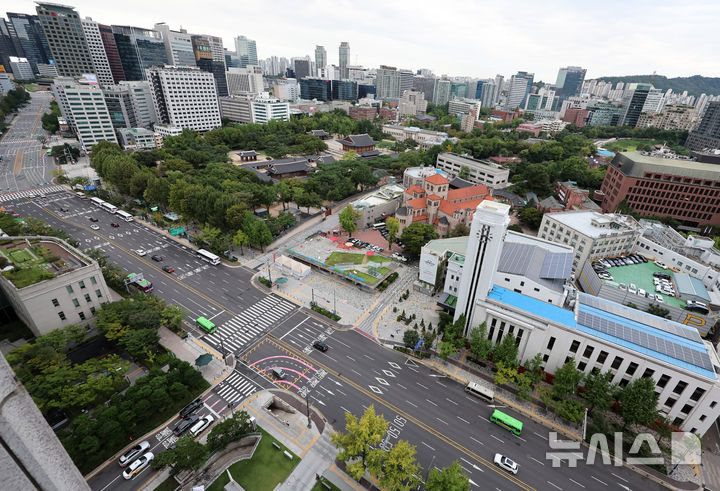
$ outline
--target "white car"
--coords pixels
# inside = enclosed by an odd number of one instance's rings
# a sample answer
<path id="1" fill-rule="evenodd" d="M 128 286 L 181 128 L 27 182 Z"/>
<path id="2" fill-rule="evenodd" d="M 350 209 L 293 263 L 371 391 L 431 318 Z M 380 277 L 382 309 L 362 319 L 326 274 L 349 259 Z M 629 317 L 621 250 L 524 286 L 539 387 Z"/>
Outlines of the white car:
<path id="1" fill-rule="evenodd" d="M 150 463 L 154 459 L 154 455 L 152 452 L 148 452 L 143 455 L 131 463 L 123 473 L 124 479 L 129 480 L 133 479 L 143 471 Z"/>
<path id="2" fill-rule="evenodd" d="M 501 468 L 513 474 L 518 474 L 519 467 L 517 463 L 497 452 L 494 457 L 494 463 Z"/>
<path id="3" fill-rule="evenodd" d="M 664 303 L 664 300 L 662 296 L 658 294 L 655 295 L 655 300 L 659 303 Z"/>
<path id="4" fill-rule="evenodd" d="M 214 417 L 211 415 L 207 415 L 199 419 L 197 423 L 190 428 L 190 432 L 194 438 L 199 435 L 214 421 Z"/>
<path id="5" fill-rule="evenodd" d="M 144 250 L 142 249 L 138 249 L 133 251 L 140 256 L 144 256 L 148 253 Z"/>
<path id="6" fill-rule="evenodd" d="M 149 449 L 150 445 L 148 441 L 144 441 L 131 448 L 121 456 L 120 455 L 119 462 L 120 466 L 123 467 L 127 466 L 127 465 Z"/>
<path id="7" fill-rule="evenodd" d="M 637 292 L 637 288 L 635 284 L 633 283 L 631 283 L 628 288 L 628 292 L 632 294 L 636 294 Z"/>
<path id="8" fill-rule="evenodd" d="M 655 264 L 659 267 L 663 269 L 667 269 L 667 268 L 666 264 L 661 261 L 655 261 Z"/>
<path id="9" fill-rule="evenodd" d="M 89 227 L 94 230 L 99 230 L 99 226 L 95 224 L 93 224 Z"/>
<path id="10" fill-rule="evenodd" d="M 643 289 L 638 289 L 637 295 L 645 297 L 644 296 L 646 295 L 646 291 Z"/>

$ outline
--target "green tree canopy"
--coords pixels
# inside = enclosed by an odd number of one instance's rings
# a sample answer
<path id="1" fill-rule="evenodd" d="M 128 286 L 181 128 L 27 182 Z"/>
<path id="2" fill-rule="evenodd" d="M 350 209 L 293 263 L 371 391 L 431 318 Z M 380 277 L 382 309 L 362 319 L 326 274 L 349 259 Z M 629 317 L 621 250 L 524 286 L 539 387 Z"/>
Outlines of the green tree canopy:
<path id="1" fill-rule="evenodd" d="M 404 245 L 404 251 L 409 254 L 416 257 L 420 255 L 421 248 L 428 242 L 439 237 L 431 224 L 424 224 L 415 222 L 404 229 L 401 236 L 401 240 Z"/>
<path id="2" fill-rule="evenodd" d="M 358 227 L 357 221 L 359 220 L 359 213 L 352 206 L 348 205 L 342 210 L 338 216 L 338 219 L 342 228 L 352 237 L 352 233 L 356 231 Z"/>
<path id="3" fill-rule="evenodd" d="M 345 433 L 335 432 L 331 434 L 331 441 L 341 450 L 336 458 L 347 463 L 347 473 L 359 482 L 366 470 L 366 459 L 373 448 L 378 446 L 387 431 L 388 423 L 382 415 L 376 415 L 374 407 L 372 404 L 364 413 L 360 419 L 350 413 L 345 414 L 346 420 Z"/>
<path id="4" fill-rule="evenodd" d="M 655 381 L 651 378 L 640 378 L 632 381 L 627 386 L 623 388 L 620 394 L 620 408 L 624 423 L 623 430 L 629 425 L 648 425 L 654 421 L 659 415 L 657 407 L 659 396 L 655 391 Z"/>
<path id="5" fill-rule="evenodd" d="M 462 468 L 456 460 L 451 465 L 442 469 L 435 468 L 431 469 L 425 486 L 425 491 L 470 491 L 470 486 L 469 477 L 465 474 Z"/>
<path id="6" fill-rule="evenodd" d="M 578 386 L 583 378 L 583 372 L 579 371 L 576 367 L 574 358 L 570 358 L 561 368 L 557 370 L 554 376 L 552 394 L 557 399 L 566 399 L 575 394 Z"/>

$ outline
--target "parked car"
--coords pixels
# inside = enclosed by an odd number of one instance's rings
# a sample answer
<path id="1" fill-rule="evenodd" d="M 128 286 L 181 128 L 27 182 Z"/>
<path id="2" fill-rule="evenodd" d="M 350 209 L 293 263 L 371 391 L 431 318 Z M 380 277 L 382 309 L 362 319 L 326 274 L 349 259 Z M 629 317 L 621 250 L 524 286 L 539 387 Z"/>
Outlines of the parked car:
<path id="1" fill-rule="evenodd" d="M 328 350 L 328 348 L 327 344 L 322 341 L 316 339 L 313 343 L 313 347 L 318 350 L 322 352 L 324 352 Z"/>
<path id="2" fill-rule="evenodd" d="M 163 266 L 163 270 L 168 273 L 172 273 L 176 270 L 171 266 L 165 265 L 167 266 Z"/>
<path id="3" fill-rule="evenodd" d="M 95 224 L 93 224 L 89 227 L 94 230 L 99 230 L 99 226 Z"/>
<path id="4" fill-rule="evenodd" d="M 160 262 L 164 260 L 163 256 L 158 255 L 154 255 L 151 257 L 153 261 L 158 262 Z"/>
<path id="5" fill-rule="evenodd" d="M 150 443 L 147 441 L 143 441 L 129 449 L 129 450 L 119 457 L 119 462 L 120 466 L 124 467 L 135 460 L 139 456 L 145 452 L 150 449 Z"/>
<path id="6" fill-rule="evenodd" d="M 186 418 L 191 414 L 204 405 L 204 403 L 201 399 L 197 399 L 186 406 L 178 413 L 181 418 Z"/>
<path id="7" fill-rule="evenodd" d="M 631 283 L 628 288 L 628 292 L 632 294 L 636 294 L 637 292 L 637 288 L 635 284 L 633 283 Z"/>
<path id="8" fill-rule="evenodd" d="M 111 223 L 111 226 L 114 228 L 118 228 L 120 225 L 117 223 L 113 223 L 115 222 Z"/>
<path id="9" fill-rule="evenodd" d="M 64 207 L 60 207 L 60 211 L 63 212 L 68 212 L 68 208 Z"/>
<path id="10" fill-rule="evenodd" d="M 193 437 L 197 437 L 200 434 L 214 421 L 214 417 L 211 415 L 206 415 L 198 420 L 195 425 L 190 428 L 190 432 Z"/>
<path id="11" fill-rule="evenodd" d="M 133 479 L 143 471 L 150 463 L 154 459 L 154 455 L 152 452 L 148 452 L 143 455 L 131 463 L 123 473 L 124 479 L 129 480 Z"/>
<path id="12" fill-rule="evenodd" d="M 174 430 L 174 436 L 180 436 L 189 429 L 199 420 L 200 416 L 196 414 L 192 414 L 187 417 L 181 420 L 177 425 Z"/>
<path id="13" fill-rule="evenodd" d="M 494 457 L 494 463 L 499 467 L 513 474 L 518 474 L 519 467 L 517 463 L 503 455 L 498 453 L 496 453 Z"/>
<path id="14" fill-rule="evenodd" d="M 89 220 L 92 222 L 98 222 L 99 220 L 95 217 L 89 217 Z"/>
<path id="15" fill-rule="evenodd" d="M 146 255 L 148 253 L 142 249 L 138 249 L 133 251 L 138 255 L 142 257 Z"/>

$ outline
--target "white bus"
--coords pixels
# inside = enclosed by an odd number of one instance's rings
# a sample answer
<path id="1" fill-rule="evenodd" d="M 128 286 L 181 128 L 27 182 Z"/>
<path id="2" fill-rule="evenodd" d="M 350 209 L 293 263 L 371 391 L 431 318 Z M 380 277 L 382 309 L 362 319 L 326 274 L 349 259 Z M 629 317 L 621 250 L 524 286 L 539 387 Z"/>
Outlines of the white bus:
<path id="1" fill-rule="evenodd" d="M 465 388 L 465 391 L 488 402 L 492 403 L 494 400 L 494 393 L 492 390 L 473 382 L 469 382 Z"/>
<path id="2" fill-rule="evenodd" d="M 117 207 L 109 203 L 105 202 L 101 203 L 101 208 L 107 211 L 112 214 L 116 213 L 118 209 Z"/>
<path id="3" fill-rule="evenodd" d="M 90 200 L 93 205 L 99 207 L 101 207 L 105 202 L 99 198 L 95 197 L 92 197 Z"/>
<path id="4" fill-rule="evenodd" d="M 133 221 L 133 216 L 129 213 L 126 212 L 122 210 L 117 210 L 115 214 L 125 221 L 129 222 Z"/>
<path id="5" fill-rule="evenodd" d="M 201 259 L 210 263 L 214 265 L 218 265 L 220 262 L 220 258 L 216 255 L 208 251 L 203 249 L 198 249 L 197 253 L 200 258 Z"/>

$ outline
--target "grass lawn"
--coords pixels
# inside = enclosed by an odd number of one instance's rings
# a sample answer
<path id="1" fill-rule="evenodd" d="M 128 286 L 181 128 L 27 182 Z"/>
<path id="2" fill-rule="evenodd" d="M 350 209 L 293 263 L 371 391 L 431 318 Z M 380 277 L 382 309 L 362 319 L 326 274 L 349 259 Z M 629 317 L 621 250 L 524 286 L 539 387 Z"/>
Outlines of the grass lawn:
<path id="1" fill-rule="evenodd" d="M 311 491 L 326 491 L 329 489 L 333 491 L 337 490 L 339 491 L 340 489 L 327 479 L 325 477 L 321 477 L 320 481 L 317 482 L 313 487 Z M 329 488 L 323 485 L 323 483 L 326 483 L 329 487 Z"/>
<path id="2" fill-rule="evenodd" d="M 157 491 L 175 491 L 179 486 L 178 482 L 172 477 L 170 477 L 162 483 L 157 487 L 154 489 Z"/>
<path id="3" fill-rule="evenodd" d="M 661 145 L 666 142 L 662 140 L 648 139 L 643 139 L 623 138 L 616 141 L 608 143 L 602 146 L 606 150 L 615 152 L 628 151 L 628 152 L 637 151 L 637 147 L 643 145 Z M 684 154 L 689 154 L 686 148 L 681 146 L 671 146 L 676 152 Z"/>
<path id="4" fill-rule="evenodd" d="M 363 279 L 367 284 L 375 284 L 378 280 L 379 279 L 364 272 L 357 270 L 348 270 L 347 272 L 356 276 Z"/>
<path id="5" fill-rule="evenodd" d="M 326 258 L 325 263 L 329 266 L 334 266 L 337 264 L 362 264 L 363 260 L 364 254 L 342 252 L 338 251 L 333 252 Z"/>
<path id="6" fill-rule="evenodd" d="M 10 253 L 11 258 L 13 262 L 17 263 L 21 263 L 33 259 L 30 253 L 23 249 L 19 250 L 15 250 Z"/>
<path id="7" fill-rule="evenodd" d="M 232 464 L 229 469 L 233 479 L 248 491 L 272 491 L 277 485 L 285 480 L 300 461 L 300 458 L 294 455 L 291 462 L 282 452 L 288 449 L 259 427 L 258 429 L 263 436 L 252 458 Z M 229 480 L 227 472 L 223 472 L 212 484 L 207 491 L 222 491 Z M 271 444 L 277 442 L 283 450 L 277 449 Z"/>
<path id="8" fill-rule="evenodd" d="M 17 288 L 22 288 L 39 282 L 43 280 L 55 277 L 55 275 L 36 265 L 30 268 L 10 271 L 2 273 L 12 281 Z"/>
<path id="9" fill-rule="evenodd" d="M 379 255 L 375 254 L 377 255 L 366 256 L 368 257 L 368 262 L 377 262 L 379 263 L 388 262 L 392 261 L 390 259 L 384 256 Z"/>

